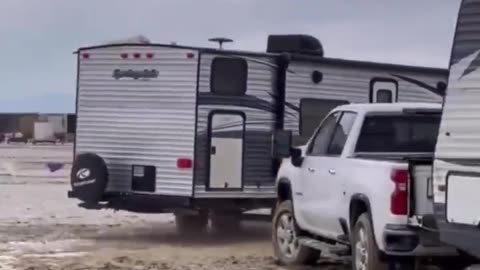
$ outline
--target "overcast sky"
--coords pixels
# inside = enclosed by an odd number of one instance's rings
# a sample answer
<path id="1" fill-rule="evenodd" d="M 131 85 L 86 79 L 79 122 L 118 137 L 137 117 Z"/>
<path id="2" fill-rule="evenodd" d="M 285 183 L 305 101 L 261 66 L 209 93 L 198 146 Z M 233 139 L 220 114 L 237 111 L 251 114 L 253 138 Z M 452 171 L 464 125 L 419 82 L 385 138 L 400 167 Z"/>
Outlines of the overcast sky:
<path id="1" fill-rule="evenodd" d="M 206 40 L 211 37 L 223 36 L 236 40 L 225 48 L 265 51 L 268 34 L 293 34 L 298 33 L 314 35 L 323 42 L 326 57 L 366 60 L 426 66 L 447 67 L 458 9 L 459 0 L 309 0 L 164 0 L 71 0 L 0 0 L 0 90 L 2 94 L 0 105 L 6 108 L 15 104 L 20 106 L 19 100 L 41 100 L 52 110 L 73 110 L 75 87 L 76 59 L 72 52 L 81 46 L 91 45 L 141 34 L 158 43 L 169 43 L 174 41 L 181 45 L 216 46 Z"/>

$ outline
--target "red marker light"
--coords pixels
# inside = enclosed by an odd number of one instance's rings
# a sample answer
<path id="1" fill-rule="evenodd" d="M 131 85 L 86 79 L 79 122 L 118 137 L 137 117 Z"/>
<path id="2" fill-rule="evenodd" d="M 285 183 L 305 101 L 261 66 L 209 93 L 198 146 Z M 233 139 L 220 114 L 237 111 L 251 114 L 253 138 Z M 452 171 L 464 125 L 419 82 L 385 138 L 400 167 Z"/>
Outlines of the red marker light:
<path id="1" fill-rule="evenodd" d="M 185 158 L 180 158 L 178 159 L 177 160 L 177 168 L 182 169 L 189 169 L 193 167 L 193 161 L 191 159 Z"/>
<path id="2" fill-rule="evenodd" d="M 122 53 L 121 56 L 122 59 L 127 59 L 128 58 L 128 54 L 126 53 Z"/>
<path id="3" fill-rule="evenodd" d="M 152 53 L 148 53 L 146 54 L 147 58 L 152 59 L 154 56 L 154 54 Z"/>
<path id="4" fill-rule="evenodd" d="M 194 53 L 187 53 L 187 58 L 189 58 L 190 59 L 195 57 Z"/>
<path id="5" fill-rule="evenodd" d="M 87 53 L 83 53 L 82 56 L 84 59 L 89 59 L 90 55 Z"/>
<path id="6" fill-rule="evenodd" d="M 139 53 L 135 53 L 134 56 L 134 58 L 138 59 L 139 57 L 140 59 L 141 54 Z"/>

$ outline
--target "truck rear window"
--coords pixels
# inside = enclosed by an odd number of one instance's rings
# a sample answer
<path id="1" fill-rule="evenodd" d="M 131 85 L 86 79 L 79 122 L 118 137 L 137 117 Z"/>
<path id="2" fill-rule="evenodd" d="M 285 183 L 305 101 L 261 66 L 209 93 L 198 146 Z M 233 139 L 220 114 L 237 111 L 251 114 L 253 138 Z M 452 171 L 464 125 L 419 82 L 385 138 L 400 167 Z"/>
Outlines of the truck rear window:
<path id="1" fill-rule="evenodd" d="M 439 113 L 438 115 L 377 115 L 367 116 L 364 121 L 356 147 L 356 152 L 368 152 L 387 153 L 391 152 L 402 153 L 419 153 L 434 152 L 441 117 Z"/>

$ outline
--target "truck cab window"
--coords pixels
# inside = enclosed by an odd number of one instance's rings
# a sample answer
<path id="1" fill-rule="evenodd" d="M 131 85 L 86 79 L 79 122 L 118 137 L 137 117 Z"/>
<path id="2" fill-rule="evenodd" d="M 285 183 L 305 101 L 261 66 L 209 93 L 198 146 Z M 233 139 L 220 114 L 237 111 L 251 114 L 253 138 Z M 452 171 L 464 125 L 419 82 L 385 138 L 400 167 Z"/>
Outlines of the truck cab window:
<path id="1" fill-rule="evenodd" d="M 247 61 L 243 59 L 222 57 L 217 57 L 213 59 L 211 67 L 210 82 L 211 92 L 218 95 L 233 96 L 241 96 L 245 95 L 247 88 L 247 82 L 248 66 Z"/>
<path id="2" fill-rule="evenodd" d="M 330 145 L 328 149 L 328 155 L 341 155 L 342 152 L 351 129 L 352 128 L 356 117 L 356 113 L 350 112 L 344 112 L 341 117 L 340 120 L 336 126 Z"/>
<path id="3" fill-rule="evenodd" d="M 319 128 L 309 147 L 309 155 L 314 156 L 321 156 L 326 154 L 333 134 L 334 132 L 338 117 L 340 114 L 339 112 L 335 112 L 327 117 L 323 122 Z"/>

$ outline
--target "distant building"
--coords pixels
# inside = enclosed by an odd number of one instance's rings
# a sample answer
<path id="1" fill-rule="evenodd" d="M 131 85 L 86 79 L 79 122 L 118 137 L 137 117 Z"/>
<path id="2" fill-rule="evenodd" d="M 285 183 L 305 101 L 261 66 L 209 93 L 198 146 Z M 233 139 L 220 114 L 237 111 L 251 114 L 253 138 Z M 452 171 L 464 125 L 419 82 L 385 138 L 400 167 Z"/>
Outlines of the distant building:
<path id="1" fill-rule="evenodd" d="M 56 135 L 62 136 L 66 136 L 69 134 L 74 135 L 75 132 L 76 120 L 75 114 L 50 114 L 28 113 L 0 113 L 0 134 L 12 134 L 21 133 L 26 139 L 33 139 L 35 135 L 35 123 L 40 122 L 48 122 L 51 128 Z"/>

